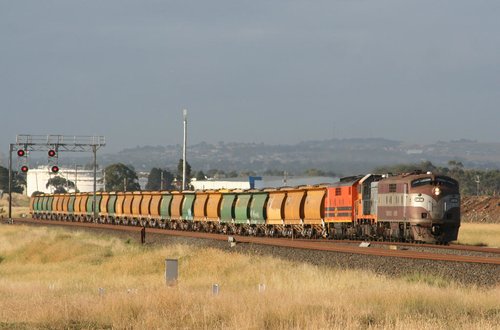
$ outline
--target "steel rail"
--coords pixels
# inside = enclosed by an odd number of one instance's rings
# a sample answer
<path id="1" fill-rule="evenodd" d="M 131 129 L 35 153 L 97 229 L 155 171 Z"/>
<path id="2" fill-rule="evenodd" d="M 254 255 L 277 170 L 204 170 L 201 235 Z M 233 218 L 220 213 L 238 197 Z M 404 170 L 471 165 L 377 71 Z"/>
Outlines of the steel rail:
<path id="1" fill-rule="evenodd" d="M 435 249 L 452 250 L 465 251 L 487 253 L 500 254 L 500 248 L 480 246 L 456 245 L 458 244 L 444 245 L 432 244 L 408 243 L 402 242 L 380 241 L 373 241 L 351 240 L 324 240 L 322 241 L 318 241 L 326 244 L 330 243 L 344 243 L 346 244 L 367 242 L 374 245 L 391 245 L 407 247 L 419 247 Z M 296 240 L 311 241 L 309 240 L 300 238 Z"/>

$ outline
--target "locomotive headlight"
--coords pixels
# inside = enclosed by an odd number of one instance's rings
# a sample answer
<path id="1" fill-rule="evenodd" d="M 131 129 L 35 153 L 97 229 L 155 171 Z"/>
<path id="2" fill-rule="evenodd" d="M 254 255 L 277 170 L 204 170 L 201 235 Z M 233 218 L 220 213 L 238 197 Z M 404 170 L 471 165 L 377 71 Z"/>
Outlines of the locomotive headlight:
<path id="1" fill-rule="evenodd" d="M 434 189 L 434 193 L 436 196 L 440 195 L 441 191 L 442 190 L 438 187 L 435 187 Z"/>

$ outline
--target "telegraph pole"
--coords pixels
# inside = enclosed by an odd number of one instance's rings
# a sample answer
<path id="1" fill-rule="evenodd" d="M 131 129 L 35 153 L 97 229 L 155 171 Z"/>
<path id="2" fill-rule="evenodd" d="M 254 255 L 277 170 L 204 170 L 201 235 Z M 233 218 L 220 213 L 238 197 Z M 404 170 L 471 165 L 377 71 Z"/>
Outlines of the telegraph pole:
<path id="1" fill-rule="evenodd" d="M 9 201 L 8 214 L 9 220 L 11 223 L 13 222 L 12 217 L 12 153 L 14 145 L 10 143 L 9 148 L 9 180 L 8 184 L 9 196 Z"/>
<path id="2" fill-rule="evenodd" d="M 476 177 L 475 183 L 476 181 L 477 185 L 477 190 L 476 192 L 478 197 L 479 195 L 479 190 L 480 182 L 480 178 L 478 174 Z"/>
<path id="3" fill-rule="evenodd" d="M 97 184 L 96 186 L 97 180 L 97 158 L 96 154 L 97 150 L 97 146 L 95 143 L 93 146 L 92 144 L 93 160 L 94 160 L 93 167 L 93 221 L 97 223 L 97 218 L 98 212 L 96 202 L 96 190 Z"/>
<path id="4" fill-rule="evenodd" d="M 186 189 L 186 153 L 187 133 L 187 109 L 183 109 L 183 121 L 184 129 L 183 148 L 183 167 L 182 186 L 182 191 Z"/>

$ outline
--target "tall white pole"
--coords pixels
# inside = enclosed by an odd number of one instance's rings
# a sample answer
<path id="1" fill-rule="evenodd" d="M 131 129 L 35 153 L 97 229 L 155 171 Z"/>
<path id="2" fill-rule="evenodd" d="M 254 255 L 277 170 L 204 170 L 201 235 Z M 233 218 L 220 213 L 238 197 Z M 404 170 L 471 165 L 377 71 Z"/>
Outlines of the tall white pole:
<path id="1" fill-rule="evenodd" d="M 183 119 L 184 129 L 183 148 L 183 167 L 182 186 L 182 190 L 186 190 L 186 153 L 187 133 L 187 109 L 183 109 Z"/>
<path id="2" fill-rule="evenodd" d="M 97 222 L 98 209 L 96 203 L 96 196 L 97 184 L 96 186 L 97 180 L 97 159 L 96 157 L 97 145 L 93 144 L 92 147 L 94 163 L 93 166 L 93 218 L 92 222 Z"/>

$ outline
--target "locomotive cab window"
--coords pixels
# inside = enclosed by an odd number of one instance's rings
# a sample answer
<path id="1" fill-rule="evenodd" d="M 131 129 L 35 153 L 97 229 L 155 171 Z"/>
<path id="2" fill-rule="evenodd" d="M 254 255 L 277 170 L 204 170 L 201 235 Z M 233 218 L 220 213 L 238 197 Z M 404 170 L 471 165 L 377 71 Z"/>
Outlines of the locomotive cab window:
<path id="1" fill-rule="evenodd" d="M 411 186 L 414 187 L 430 184 L 431 185 L 441 186 L 445 186 L 453 188 L 458 188 L 458 182 L 455 180 L 451 178 L 447 177 L 437 176 L 434 180 L 430 177 L 417 179 L 412 181 Z"/>
<path id="2" fill-rule="evenodd" d="M 335 190 L 335 194 L 336 196 L 340 196 L 341 194 L 341 188 L 336 188 Z"/>
<path id="3" fill-rule="evenodd" d="M 412 187 L 416 187 L 429 184 L 432 184 L 432 178 L 430 177 L 427 177 L 418 179 L 412 181 L 411 184 Z"/>
<path id="4" fill-rule="evenodd" d="M 436 185 L 442 185 L 454 188 L 458 187 L 458 182 L 455 180 L 450 178 L 437 176 L 435 180 Z"/>

